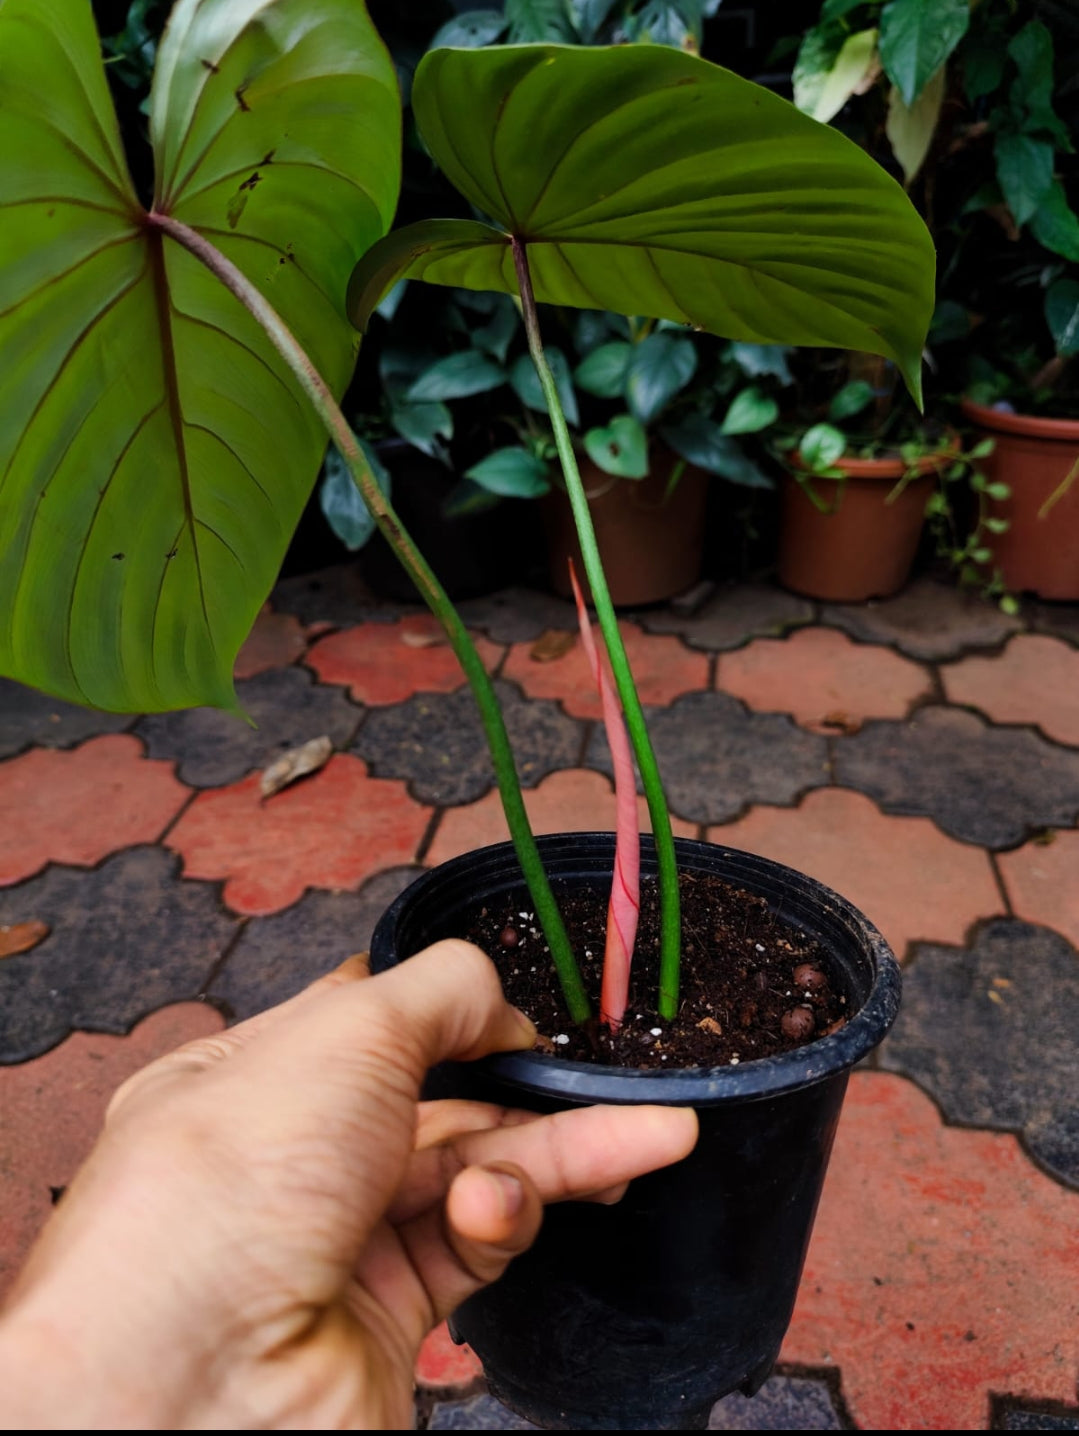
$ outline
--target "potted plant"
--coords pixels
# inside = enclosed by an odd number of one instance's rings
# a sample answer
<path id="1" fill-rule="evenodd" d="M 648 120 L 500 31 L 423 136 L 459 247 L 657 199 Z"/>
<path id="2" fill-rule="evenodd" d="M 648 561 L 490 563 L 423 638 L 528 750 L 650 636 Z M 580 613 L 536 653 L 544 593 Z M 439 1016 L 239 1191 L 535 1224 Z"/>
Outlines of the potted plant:
<path id="1" fill-rule="evenodd" d="M 662 1038 L 692 1011 L 681 977 L 683 888 L 704 889 L 717 925 L 727 901 L 749 906 L 777 953 L 701 954 L 711 979 L 748 978 L 747 1007 L 779 997 L 778 1056 L 707 1058 L 727 1010 L 692 1023 L 706 1056 L 667 1074 L 665 1053 L 599 1070 L 614 1100 L 699 1101 L 709 1138 L 662 1201 L 630 1203 L 641 1242 L 670 1280 L 643 1288 L 679 1336 L 676 1349 L 654 1328 L 643 1348 L 633 1316 L 645 1298 L 611 1266 L 573 1262 L 574 1280 L 594 1285 L 608 1357 L 625 1372 L 624 1410 L 644 1410 L 634 1389 L 657 1377 L 647 1423 L 679 1427 L 726 1390 L 763 1381 L 789 1314 L 847 1070 L 882 1037 L 897 1008 L 898 972 L 880 937 L 840 898 L 779 867 L 699 844 L 676 852 L 654 756 L 601 568 L 570 436 L 540 335 L 537 302 L 649 312 L 754 342 L 831 342 L 883 347 L 917 391 L 932 256 L 927 234 L 899 188 L 856 148 L 759 88 L 673 48 L 436 50 L 416 72 L 413 101 L 426 141 L 460 191 L 490 217 L 424 222 L 386 235 L 398 183 L 399 111 L 392 68 L 362 6 L 346 0 L 178 0 L 160 48 L 150 108 L 156 189 L 146 208 L 128 178 L 86 4 L 43 13 L 31 0 L 8 0 L 0 10 L 0 186 L 19 216 L 5 229 L 0 347 L 16 378 L 0 397 L 6 548 L 0 571 L 0 669 L 57 695 L 129 712 L 209 702 L 236 711 L 231 669 L 318 468 L 327 428 L 370 510 L 440 617 L 477 696 L 513 840 L 513 861 L 467 882 L 473 912 L 490 889 L 527 901 L 528 939 L 549 950 L 566 1008 L 550 1044 L 618 1049 L 637 1029 L 628 1015 L 635 906 L 654 907 L 655 1018 Z M 531 837 L 493 688 L 460 620 L 401 526 L 337 405 L 357 348 L 342 302 L 350 269 L 348 312 L 361 325 L 401 276 L 518 295 L 568 489 L 618 698 L 594 657 L 618 778 L 619 817 L 598 1020 L 551 881 L 594 885 L 596 844 L 567 839 L 568 860 Z M 478 1078 L 511 1087 L 516 1104 L 593 1100 L 599 1091 L 574 1062 L 528 1054 L 523 1074 L 488 1067 Z M 696 1218 L 703 1202 L 711 1211 L 713 1277 L 729 1294 L 721 1322 L 703 1310 L 699 1249 L 678 1261 L 674 1209 Z M 655 893 L 641 899 L 631 746 L 651 808 Z M 786 944 L 806 944 L 789 988 L 756 977 L 766 959 L 790 964 Z M 433 910 L 419 900 L 394 940 L 403 961 Z M 509 1390 L 522 1361 L 490 1350 L 493 1378 Z M 573 1291 L 556 1282 L 547 1309 L 571 1320 Z M 775 1274 L 744 1266 L 766 1247 L 782 1262 Z M 723 1150 L 723 1174 L 705 1195 L 698 1179 Z M 612 1417 L 574 1406 L 571 1418 L 593 1426 Z M 597 862 L 610 881 L 613 843 L 606 837 Z M 745 1222 L 759 1208 L 765 1237 L 749 1239 Z"/>
<path id="2" fill-rule="evenodd" d="M 946 354 L 951 381 L 964 395 L 961 412 L 978 435 L 993 445 L 983 464 L 991 517 L 998 530 L 991 551 L 1007 586 L 1057 600 L 1079 598 L 1079 494 L 1073 484 L 1079 472 L 1079 383 L 1074 356 L 1079 347 L 1079 179 L 1074 146 L 1079 110 L 1070 80 L 1079 59 L 1079 22 L 1066 10 L 1042 6 L 1033 17 L 998 3 L 982 6 L 986 41 L 980 60 L 965 67 L 965 97 L 974 136 L 953 164 L 956 200 L 962 203 L 962 223 L 955 224 L 955 254 L 946 271 L 953 342 Z"/>
<path id="3" fill-rule="evenodd" d="M 843 357 L 820 357 L 795 365 L 795 397 L 772 436 L 773 448 L 785 468 L 778 562 L 779 581 L 806 595 L 834 601 L 854 601 L 891 595 L 903 585 L 915 560 L 926 512 L 951 513 L 949 482 L 976 471 L 960 458 L 955 431 L 934 412 L 926 417 L 904 396 L 893 365 L 880 355 L 853 352 Z M 795 104 L 818 120 L 835 124 L 903 181 L 935 234 L 944 227 L 941 194 L 951 157 L 967 143 L 957 98 L 965 68 L 986 49 L 990 3 L 973 8 L 964 0 L 927 6 L 919 0 L 823 0 L 816 23 L 801 40 L 792 78 Z M 947 551 L 959 567 L 966 544 L 953 543 Z"/>

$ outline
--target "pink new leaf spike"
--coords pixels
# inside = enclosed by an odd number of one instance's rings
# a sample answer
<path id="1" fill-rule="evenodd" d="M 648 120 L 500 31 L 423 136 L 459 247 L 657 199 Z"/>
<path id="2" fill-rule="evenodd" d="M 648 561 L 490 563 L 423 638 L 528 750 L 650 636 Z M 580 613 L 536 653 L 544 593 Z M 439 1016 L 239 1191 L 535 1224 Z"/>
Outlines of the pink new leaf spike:
<path id="1" fill-rule="evenodd" d="M 616 802 L 616 833 L 614 871 L 608 914 L 600 1009 L 600 1019 L 614 1031 L 620 1027 L 628 999 L 629 976 L 638 923 L 640 902 L 640 854 L 636 779 L 627 729 L 613 684 L 601 662 L 572 560 L 568 563 L 582 641 L 601 699 L 603 720 L 613 761 Z"/>

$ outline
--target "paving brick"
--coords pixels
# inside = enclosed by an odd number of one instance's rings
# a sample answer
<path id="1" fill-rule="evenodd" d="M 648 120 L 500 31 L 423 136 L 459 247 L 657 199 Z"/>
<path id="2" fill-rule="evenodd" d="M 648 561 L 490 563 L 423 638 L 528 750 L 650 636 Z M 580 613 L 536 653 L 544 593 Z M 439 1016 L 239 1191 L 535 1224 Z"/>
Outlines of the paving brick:
<path id="1" fill-rule="evenodd" d="M 1079 645 L 1079 603 L 1070 603 L 1043 601 L 1028 595 L 1021 600 L 1022 616 L 1033 630 L 1058 637 L 1074 645 Z"/>
<path id="2" fill-rule="evenodd" d="M 648 632 L 679 635 L 692 648 L 714 651 L 735 650 L 754 637 L 778 636 L 799 625 L 813 622 L 814 606 L 806 600 L 769 585 L 744 584 L 727 588 L 719 592 L 693 615 L 682 615 L 667 607 L 640 616 L 641 624 Z"/>
<path id="3" fill-rule="evenodd" d="M 1055 932 L 1010 919 L 999 919 L 984 925 L 969 948 L 920 946 L 907 969 L 901 1013 L 879 1056 L 882 1066 L 913 1078 L 933 1096 L 950 1122 L 1019 1133 L 1032 1154 L 1055 1178 L 1079 1188 L 1079 1107 L 1076 1103 L 1076 1035 L 1079 1030 L 1079 959 L 1074 948 Z"/>
<path id="4" fill-rule="evenodd" d="M 117 734 L 94 738 L 69 751 L 33 749 L 0 765 L 0 885 L 19 882 L 52 862 L 89 866 L 122 847 L 156 840 L 188 799 L 190 791 L 175 778 L 171 764 L 144 758 L 141 744 L 134 736 Z"/>
<path id="5" fill-rule="evenodd" d="M 534 641 L 547 631 L 553 629 L 575 632 L 577 627 L 574 605 L 569 601 L 543 591 L 520 587 L 511 587 L 489 595 L 463 601 L 457 607 L 464 621 L 471 626 L 483 630 L 493 641 L 503 644 Z"/>
<path id="6" fill-rule="evenodd" d="M 318 639 L 306 658 L 323 683 L 346 685 L 353 699 L 371 705 L 397 704 L 417 693 L 449 693 L 463 686 L 466 680 L 457 659 L 432 615 L 418 614 L 389 623 L 368 622 Z M 501 660 L 503 649 L 481 636 L 474 636 L 479 655 L 489 672 Z"/>
<path id="7" fill-rule="evenodd" d="M 121 731 L 131 726 L 135 719 L 129 714 L 112 714 L 63 702 L 7 678 L 0 678 L 0 760 L 31 746 L 54 748 L 65 747 L 97 735 Z"/>
<path id="8" fill-rule="evenodd" d="M 1073 945 L 1079 948 L 1079 830 L 1049 830 L 1043 837 L 998 857 L 999 867 L 1012 910 L 1016 916 L 1029 922 L 1047 926 L 1065 935 Z"/>
<path id="9" fill-rule="evenodd" d="M 287 613 L 275 613 L 266 604 L 258 615 L 251 631 L 241 648 L 234 669 L 234 678 L 247 679 L 267 670 L 291 665 L 305 652 L 307 642 L 303 626 L 294 615 Z"/>
<path id="10" fill-rule="evenodd" d="M 512 1412 L 490 1395 L 480 1395 L 463 1402 L 435 1404 L 428 1425 L 428 1430 L 507 1430 L 540 1429 Z"/>
<path id="11" fill-rule="evenodd" d="M 216 890 L 205 884 L 180 880 L 176 859 L 159 847 L 138 847 L 114 856 L 91 872 L 55 867 L 21 886 L 0 891 L 0 924 L 45 921 L 52 931 L 32 950 L 0 960 L 0 1063 L 18 1063 L 46 1051 L 77 1028 L 122 1034 L 155 1008 L 197 997 L 234 934 L 237 922 L 222 911 Z"/>
<path id="12" fill-rule="evenodd" d="M 1079 1431 L 1079 1408 L 1073 1408 L 1069 1414 L 1041 1410 L 1012 1408 L 1004 1413 L 999 1429 L 1022 1431 Z"/>
<path id="13" fill-rule="evenodd" d="M 153 1060 L 183 1044 L 222 1029 L 222 1016 L 206 1004 L 185 1002 L 163 1008 L 141 1021 L 126 1038 L 77 1032 L 47 1054 L 25 1064 L 0 1070 L 0 1303 L 52 1209 L 53 1195 L 69 1183 L 96 1140 L 110 1096 L 124 1080 Z"/>
<path id="14" fill-rule="evenodd" d="M 318 684 L 310 672 L 298 666 L 269 671 L 235 685 L 240 704 L 257 726 L 252 727 L 237 715 L 209 707 L 145 716 L 134 731 L 145 741 L 150 756 L 176 761 L 180 778 L 193 787 L 214 787 L 237 781 L 254 769 L 260 770 L 284 751 L 321 735 L 329 736 L 337 748 L 346 746 L 362 721 L 362 711 L 339 689 Z"/>
<path id="15" fill-rule="evenodd" d="M 397 867 L 376 874 L 356 893 L 310 892 L 287 910 L 269 917 L 251 919 L 208 988 L 208 997 L 225 1008 L 233 1020 L 242 1020 L 288 999 L 353 954 L 368 949 L 373 928 L 390 902 L 421 873 L 419 868 Z"/>
<path id="16" fill-rule="evenodd" d="M 986 1429 L 992 1393 L 1009 1391 L 1016 1399 L 1074 1403 L 1079 1343 L 1076 1294 L 1079 1287 L 1079 1198 L 1036 1170 L 1012 1136 L 944 1127 L 932 1101 L 909 1082 L 893 1074 L 860 1072 L 852 1076 L 791 1327 L 783 1346 L 782 1361 L 815 1369 L 835 1367 L 841 1371 L 844 1400 L 856 1426 L 869 1431 Z"/>
<path id="17" fill-rule="evenodd" d="M 833 740 L 835 781 L 870 795 L 888 812 L 930 816 L 946 832 L 969 842 L 992 848 L 1010 848 L 1038 829 L 1071 825 L 1079 809 L 1079 755 L 1064 750 L 1026 729 L 996 728 L 971 712 L 939 706 L 922 707 L 907 722 L 871 721 L 858 734 Z"/>
<path id="18" fill-rule="evenodd" d="M 942 682 L 949 702 L 975 707 L 999 724 L 1036 724 L 1046 736 L 1063 744 L 1079 746 L 1079 651 L 1054 638 L 1036 634 L 1021 634 L 1012 638 L 1000 655 L 992 657 L 969 656 L 940 670 Z"/>
<path id="19" fill-rule="evenodd" d="M 610 778 L 593 770 L 573 769 L 551 773 L 534 789 L 524 791 L 524 803 L 534 832 L 538 834 L 563 832 L 612 831 L 614 826 L 615 802 Z M 442 817 L 425 859 L 428 865 L 434 866 L 462 853 L 509 839 L 509 833 L 498 792 L 493 789 L 475 803 L 450 809 Z M 696 826 L 674 817 L 672 827 L 677 836 L 696 837 Z M 638 801 L 640 832 L 651 832 L 651 825 L 646 801 L 642 796 Z"/>
<path id="20" fill-rule="evenodd" d="M 961 944 L 974 922 L 1001 912 L 1001 901 L 988 856 L 980 849 L 957 842 L 940 832 L 929 819 L 885 816 L 870 799 L 850 790 L 823 788 L 807 794 L 797 809 L 757 807 L 733 823 L 708 829 L 707 840 L 755 852 L 809 874 L 851 900 L 879 928 L 899 958 L 916 939 Z"/>
<path id="21" fill-rule="evenodd" d="M 827 740 L 802 730 L 786 716 L 749 714 L 740 702 L 726 694 L 706 692 L 684 695 L 665 710 L 647 709 L 646 717 L 669 802 L 678 816 L 696 823 L 725 823 L 754 803 L 793 805 L 804 791 L 829 783 Z M 586 765 L 611 773 L 609 750 L 601 725 L 596 725 L 585 753 Z"/>
<path id="22" fill-rule="evenodd" d="M 759 639 L 739 651 L 718 658 L 716 688 L 733 694 L 756 712 L 788 712 L 803 726 L 818 732 L 857 729 L 866 718 L 904 718 L 914 703 L 930 693 L 930 677 L 923 668 L 883 647 L 856 643 L 837 630 L 805 626 L 782 640 Z"/>
<path id="23" fill-rule="evenodd" d="M 305 625 L 330 623 L 333 627 L 345 627 L 368 621 L 391 622 L 410 612 L 420 612 L 423 607 L 418 598 L 415 604 L 404 604 L 381 599 L 374 595 L 364 582 L 354 562 L 329 567 L 312 573 L 293 576 L 279 582 L 270 597 L 274 610 L 295 615 Z"/>
<path id="24" fill-rule="evenodd" d="M 352 747 L 377 775 L 405 779 L 418 801 L 444 806 L 472 802 L 494 786 L 494 774 L 475 700 L 467 688 L 448 695 L 421 693 L 397 706 L 371 710 Z M 570 767 L 579 760 L 584 728 L 554 703 L 524 698 L 517 686 L 498 679 L 495 684 L 521 783 L 533 787 L 551 770 Z"/>
<path id="25" fill-rule="evenodd" d="M 233 911 L 252 916 L 279 912 L 301 897 L 307 888 L 354 890 L 383 867 L 412 862 L 431 813 L 410 798 L 402 784 L 369 777 L 365 764 L 349 754 L 335 754 L 321 771 L 263 801 L 257 773 L 228 787 L 201 792 L 168 837 L 168 845 L 183 856 L 185 876 L 225 880 L 223 899 Z"/>
<path id="26" fill-rule="evenodd" d="M 464 1391 L 474 1385 L 482 1376 L 482 1366 L 478 1358 L 468 1345 L 455 1343 L 449 1333 L 446 1323 L 442 1322 L 430 1332 L 422 1344 L 416 1366 L 415 1377 L 418 1387 L 448 1392 Z"/>
<path id="27" fill-rule="evenodd" d="M 827 1382 L 819 1378 L 781 1375 L 773 1375 L 764 1384 L 755 1397 L 749 1398 L 737 1393 L 722 1400 L 714 1407 L 708 1425 L 709 1430 L 754 1431 L 840 1430 L 845 1429 Z"/>
<path id="28" fill-rule="evenodd" d="M 664 707 L 681 694 L 708 688 L 708 660 L 703 654 L 691 652 L 677 638 L 646 634 L 634 623 L 620 621 L 619 626 L 641 703 Z M 599 720 L 602 716 L 601 702 L 582 645 L 577 641 L 560 657 L 550 661 L 537 661 L 531 656 L 532 644 L 525 642 L 512 646 L 502 671 L 504 678 L 517 681 L 531 698 L 559 700 L 568 714 L 584 719 Z"/>
<path id="29" fill-rule="evenodd" d="M 955 658 L 968 649 L 994 647 L 1023 626 L 1018 618 L 1004 614 L 996 604 L 982 596 L 924 576 L 915 580 L 893 598 L 850 605 L 825 604 L 821 610 L 821 622 L 838 627 L 864 641 L 890 644 L 914 659 L 933 661 Z"/>

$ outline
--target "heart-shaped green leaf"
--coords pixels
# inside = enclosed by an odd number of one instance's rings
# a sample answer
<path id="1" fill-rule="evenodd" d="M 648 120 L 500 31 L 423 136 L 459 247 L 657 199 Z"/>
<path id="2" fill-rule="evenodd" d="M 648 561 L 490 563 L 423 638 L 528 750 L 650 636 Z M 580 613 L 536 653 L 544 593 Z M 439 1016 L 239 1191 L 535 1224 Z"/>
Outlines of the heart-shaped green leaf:
<path id="1" fill-rule="evenodd" d="M 276 575 L 282 554 L 316 477 L 326 440 L 300 389 L 254 320 L 211 273 L 147 219 L 129 180 L 88 1 L 0 0 L 0 345 L 5 375 L 0 397 L 0 671 L 65 698 L 119 710 L 159 710 L 206 702 L 233 707 L 232 661 Z M 160 48 L 150 110 L 156 177 L 154 207 L 209 237 L 267 295 L 336 392 L 344 390 L 355 360 L 355 339 L 340 304 L 355 259 L 389 227 L 398 187 L 399 102 L 394 69 L 362 6 L 351 0 L 178 0 Z"/>
<path id="2" fill-rule="evenodd" d="M 494 360 L 477 350 L 469 349 L 442 358 L 430 366 L 407 391 L 406 398 L 411 402 L 444 401 L 490 391 L 504 384 L 507 378 L 505 370 Z"/>
<path id="3" fill-rule="evenodd" d="M 625 386 L 627 402 L 631 412 L 641 423 L 646 424 L 656 417 L 692 378 L 697 366 L 697 353 L 692 341 L 667 332 L 652 333 L 636 347 L 628 367 Z"/>
<path id="4" fill-rule="evenodd" d="M 386 288 L 404 273 L 436 283 L 517 293 L 510 235 L 525 240 L 537 299 L 551 303 L 666 318 L 753 343 L 834 345 L 883 354 L 897 361 L 913 391 L 919 392 L 920 356 L 933 305 L 934 251 L 927 230 L 901 188 L 857 146 L 773 94 L 691 54 L 645 45 L 587 48 L 540 46 L 430 52 L 419 65 L 411 98 L 426 144 L 453 184 L 493 222 L 437 221 L 408 226 L 374 247 L 358 266 L 350 287 L 349 310 L 361 329 Z"/>
<path id="5" fill-rule="evenodd" d="M 693 414 L 685 417 L 677 425 L 665 426 L 661 431 L 662 437 L 675 452 L 689 463 L 745 487 L 772 489 L 775 482 L 755 464 L 743 450 L 736 439 L 725 435 L 719 425 L 701 414 Z"/>
<path id="6" fill-rule="evenodd" d="M 503 497 L 531 498 L 545 494 L 550 488 L 547 464 L 524 447 L 507 447 L 493 452 L 466 472 L 465 477 L 472 480 L 490 493 Z"/>
<path id="7" fill-rule="evenodd" d="M 758 432 L 773 423 L 778 416 L 778 406 L 774 399 L 764 394 L 754 385 L 740 391 L 732 401 L 722 422 L 722 434 L 729 435 Z"/>
<path id="8" fill-rule="evenodd" d="M 589 457 L 598 467 L 615 476 L 633 479 L 643 479 L 649 472 L 647 435 L 639 422 L 629 414 L 614 417 L 608 426 L 593 428 L 584 435 L 584 446 Z"/>
<path id="9" fill-rule="evenodd" d="M 526 406 L 540 413 L 548 413 L 548 406 L 533 363 L 529 355 L 520 355 L 511 368 L 510 381 L 517 395 Z M 569 364 L 563 352 L 554 346 L 546 349 L 548 363 L 554 378 L 559 399 L 568 424 L 575 426 L 579 423 L 579 412 Z"/>
<path id="10" fill-rule="evenodd" d="M 627 369 L 636 347 L 627 341 L 613 341 L 600 345 L 581 362 L 574 374 L 577 385 L 589 393 L 601 398 L 614 398 L 623 394 Z"/>

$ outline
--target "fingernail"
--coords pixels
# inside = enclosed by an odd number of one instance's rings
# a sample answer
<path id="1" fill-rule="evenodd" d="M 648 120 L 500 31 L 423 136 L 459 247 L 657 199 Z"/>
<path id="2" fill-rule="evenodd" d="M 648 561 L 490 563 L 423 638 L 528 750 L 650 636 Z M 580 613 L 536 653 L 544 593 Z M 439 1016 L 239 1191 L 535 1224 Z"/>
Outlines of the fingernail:
<path id="1" fill-rule="evenodd" d="M 519 1180 L 511 1174 L 501 1170 L 487 1168 L 488 1176 L 493 1179 L 498 1188 L 503 1217 L 508 1220 L 517 1216 L 523 1206 L 524 1198 L 523 1188 Z"/>

